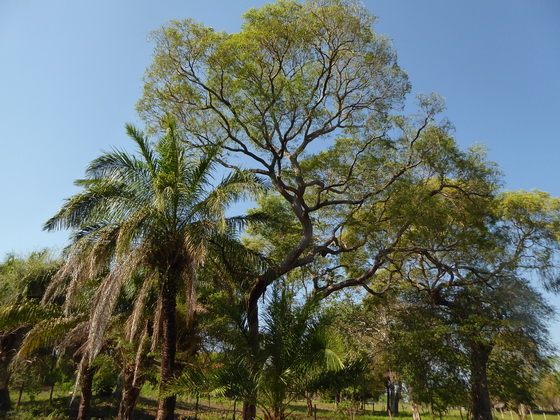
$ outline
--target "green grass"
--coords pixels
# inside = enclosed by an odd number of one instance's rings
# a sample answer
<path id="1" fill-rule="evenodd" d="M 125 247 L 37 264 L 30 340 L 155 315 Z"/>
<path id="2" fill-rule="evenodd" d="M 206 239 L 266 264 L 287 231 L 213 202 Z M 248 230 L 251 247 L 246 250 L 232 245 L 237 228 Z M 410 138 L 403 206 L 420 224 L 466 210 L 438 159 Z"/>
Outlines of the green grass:
<path id="1" fill-rule="evenodd" d="M 76 418 L 79 395 L 70 406 L 71 391 L 66 390 L 56 390 L 51 405 L 49 401 L 49 390 L 44 390 L 34 395 L 23 394 L 19 408 L 9 412 L 7 418 L 13 420 L 29 420 L 33 419 L 56 420 Z M 337 408 L 333 403 L 316 400 L 314 404 L 317 408 L 317 419 L 350 419 L 352 414 L 355 420 L 389 420 L 389 416 L 383 411 L 385 405 L 380 402 L 366 404 L 365 410 L 358 410 L 353 413 L 349 411 L 349 404 L 341 403 Z M 224 420 L 233 418 L 233 401 L 229 399 L 203 396 L 199 400 L 197 418 L 201 420 Z M 157 391 L 149 387 L 145 387 L 138 402 L 135 419 L 142 420 L 152 420 L 155 416 L 157 405 Z M 115 418 L 119 402 L 116 397 L 93 397 L 91 416 L 92 420 Z M 195 414 L 195 398 L 178 398 L 176 414 L 179 419 L 194 418 Z M 307 407 L 305 401 L 297 401 L 290 405 L 290 419 L 307 419 Z M 412 418 L 412 413 L 408 404 L 401 404 L 399 415 L 393 417 L 399 420 Z M 443 416 L 441 420 L 466 420 L 466 416 L 463 410 L 463 418 L 458 410 L 451 410 Z M 533 414 L 533 419 L 529 415 L 526 420 L 560 420 L 560 416 L 554 415 Z M 238 402 L 236 406 L 236 419 L 241 420 L 242 403 Z M 421 411 L 422 419 L 432 420 L 432 415 L 425 409 Z M 503 420 L 512 420 L 510 412 L 506 411 L 503 415 Z M 11 397 L 15 408 L 17 400 L 17 392 L 13 392 Z M 497 420 L 502 420 L 502 414 L 498 412 L 493 416 Z M 518 420 L 518 416 L 513 412 L 513 420 Z"/>

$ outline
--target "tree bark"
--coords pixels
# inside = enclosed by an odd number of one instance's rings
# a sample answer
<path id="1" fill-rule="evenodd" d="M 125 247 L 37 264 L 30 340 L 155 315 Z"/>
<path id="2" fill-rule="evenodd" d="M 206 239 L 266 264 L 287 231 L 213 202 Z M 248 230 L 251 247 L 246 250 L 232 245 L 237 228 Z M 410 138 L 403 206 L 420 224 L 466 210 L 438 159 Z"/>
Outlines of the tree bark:
<path id="1" fill-rule="evenodd" d="M 4 411 L 5 412 L 11 410 L 11 402 L 8 388 L 0 388 L 0 412 Z"/>
<path id="2" fill-rule="evenodd" d="M 6 412 L 12 409 L 12 407 L 8 385 L 9 383 L 10 374 L 7 368 L 8 367 L 0 366 L 0 412 Z"/>
<path id="3" fill-rule="evenodd" d="M 249 401 L 244 401 L 243 406 L 243 420 L 251 420 L 255 419 L 256 415 L 256 405 L 253 403 Z"/>
<path id="4" fill-rule="evenodd" d="M 162 293 L 162 349 L 160 375 L 160 396 L 158 402 L 158 407 L 156 420 L 172 420 L 174 417 L 174 413 L 176 401 L 176 396 L 162 397 L 162 393 L 166 386 L 173 378 L 175 366 L 176 346 L 176 298 L 177 286 L 175 280 L 172 276 L 167 275 L 164 280 L 161 293 Z"/>
<path id="5" fill-rule="evenodd" d="M 78 412 L 77 420 L 86 420 L 89 418 L 90 412 L 92 392 L 92 388 L 93 378 L 95 373 L 95 369 L 87 364 L 87 362 L 84 362 L 82 367 L 81 382 L 81 395 L 79 407 Z"/>
<path id="6" fill-rule="evenodd" d="M 492 420 L 492 416 L 491 405 L 488 387 L 487 374 L 487 364 L 492 347 L 490 346 L 475 342 L 470 345 L 471 355 L 470 353 L 471 369 L 471 392 L 472 414 L 473 420 Z"/>
<path id="7" fill-rule="evenodd" d="M 146 328 L 139 340 L 137 351 L 133 363 L 125 363 L 121 374 L 123 379 L 120 383 L 122 388 L 120 393 L 121 399 L 117 420 L 127 420 L 131 419 L 142 387 L 145 381 L 144 369 L 148 363 L 148 358 L 147 354 L 148 350 L 147 341 L 148 332 Z"/>
<path id="8" fill-rule="evenodd" d="M 25 382 L 22 382 L 19 390 L 18 399 L 16 404 L 16 408 L 19 408 L 21 402 L 22 396 L 24 390 L 25 384 Z"/>
<path id="9" fill-rule="evenodd" d="M 129 365 L 125 367 L 123 374 L 123 391 L 118 413 L 117 420 L 128 420 L 132 419 L 132 415 L 140 393 L 141 388 L 143 384 L 143 379 L 134 384 L 134 365 Z"/>
<path id="10" fill-rule="evenodd" d="M 256 365 L 257 355 L 260 347 L 259 336 L 258 305 L 258 300 L 262 293 L 251 293 L 247 301 L 247 313 L 248 335 L 249 343 L 253 354 L 249 360 L 249 368 L 250 374 L 254 379 L 258 366 Z M 243 420 L 254 420 L 256 416 L 256 395 L 252 395 L 243 402 Z"/>
<path id="11" fill-rule="evenodd" d="M 311 395 L 310 393 L 306 393 L 305 396 L 307 404 L 307 415 L 308 417 L 312 417 L 313 415 L 313 404 L 312 400 Z"/>
<path id="12" fill-rule="evenodd" d="M 421 420 L 421 417 L 419 407 L 417 403 L 412 400 L 410 401 L 412 412 L 413 420 Z"/>
<path id="13" fill-rule="evenodd" d="M 12 409 L 12 404 L 10 398 L 9 390 L 10 372 L 8 368 L 14 353 L 13 349 L 15 348 L 18 335 L 16 332 L 12 332 L 0 337 L 0 412 L 5 412 Z"/>
<path id="14" fill-rule="evenodd" d="M 387 412 L 392 416 L 398 415 L 399 411 L 399 401 L 401 397 L 402 392 L 402 388 L 401 384 L 396 382 L 394 372 L 389 372 L 389 376 L 386 382 L 387 402 Z"/>

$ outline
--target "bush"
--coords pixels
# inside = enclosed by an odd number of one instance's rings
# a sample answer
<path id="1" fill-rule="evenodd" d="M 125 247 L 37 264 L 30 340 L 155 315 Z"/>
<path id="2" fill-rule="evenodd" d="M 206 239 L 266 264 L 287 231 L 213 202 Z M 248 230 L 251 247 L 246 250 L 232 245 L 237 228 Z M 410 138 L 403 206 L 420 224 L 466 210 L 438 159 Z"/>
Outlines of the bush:
<path id="1" fill-rule="evenodd" d="M 107 356 L 101 355 L 96 359 L 95 364 L 98 368 L 93 379 L 92 390 L 95 395 L 102 396 L 108 396 L 114 393 L 119 379 L 118 374 L 115 370 L 113 360 Z"/>

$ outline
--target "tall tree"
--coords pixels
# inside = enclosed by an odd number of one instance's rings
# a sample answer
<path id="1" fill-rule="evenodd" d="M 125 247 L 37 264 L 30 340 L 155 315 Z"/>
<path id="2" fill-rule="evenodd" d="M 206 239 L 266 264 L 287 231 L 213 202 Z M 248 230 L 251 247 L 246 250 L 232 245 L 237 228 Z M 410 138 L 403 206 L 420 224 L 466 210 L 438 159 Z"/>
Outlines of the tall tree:
<path id="1" fill-rule="evenodd" d="M 549 348 L 546 323 L 553 311 L 546 303 L 541 295 L 526 281 L 515 278 L 504 278 L 493 282 L 490 288 L 485 285 L 475 285 L 463 288 L 454 292 L 450 291 L 440 294 L 438 304 L 444 308 L 441 314 L 447 325 L 452 325 L 456 339 L 460 345 L 459 349 L 464 355 L 470 378 L 471 407 L 474 419 L 487 420 L 492 419 L 491 404 L 491 397 L 496 398 L 514 407 L 524 404 L 530 405 L 533 400 L 535 384 L 538 379 L 540 370 L 545 366 L 545 357 Z"/>
<path id="2" fill-rule="evenodd" d="M 233 202 L 249 193 L 261 191 L 261 185 L 253 175 L 243 171 L 233 171 L 216 186 L 211 183 L 217 148 L 207 148 L 199 157 L 189 152 L 189 147 L 181 138 L 173 121 L 166 120 L 166 134 L 152 144 L 144 135 L 132 126 L 127 126 L 128 133 L 138 148 L 136 156 L 117 150 L 104 154 L 92 162 L 87 169 L 86 178 L 75 182 L 84 190 L 68 200 L 57 214 L 44 224 L 47 230 L 63 228 L 74 230 L 76 239 L 71 248 L 67 261 L 60 273 L 59 279 L 72 274 L 67 294 L 72 295 L 80 282 L 85 281 L 105 269 L 109 270 L 97 291 L 92 307 L 87 352 L 88 358 L 82 362 L 88 366 L 100 350 L 103 334 L 122 287 L 135 273 L 143 272 L 145 285 L 144 292 L 153 287 L 158 291 L 158 301 L 154 336 L 161 334 L 162 343 L 160 377 L 160 386 L 164 387 L 173 378 L 176 350 L 176 303 L 178 291 L 184 290 L 189 309 L 188 323 L 194 322 L 196 295 L 196 269 L 204 262 L 210 237 L 231 232 L 244 223 L 244 218 L 225 218 L 225 210 Z M 173 419 L 175 396 L 159 398 L 157 419 Z M 140 292 L 136 304 L 141 308 L 146 293 Z M 130 329 L 135 330 L 139 324 L 133 318 Z M 52 291 L 61 284 L 57 283 L 52 284 Z M 132 331 L 131 336 L 139 332 Z"/>
<path id="3" fill-rule="evenodd" d="M 242 165 L 254 173 L 267 177 L 294 217 L 298 228 L 295 239 L 279 258 L 264 271 L 245 273 L 254 280 L 246 299 L 249 326 L 255 347 L 258 347 L 258 301 L 268 286 L 291 271 L 325 257 L 331 273 L 340 267 L 340 255 L 355 250 L 363 241 L 346 242 L 344 232 L 350 219 L 366 204 L 376 205 L 379 227 L 375 245 L 369 253 L 368 263 L 352 273 L 323 277 L 332 281 L 321 285 L 321 294 L 325 296 L 345 287 L 364 284 L 384 266 L 411 222 L 402 217 L 387 223 L 382 208 L 389 197 L 404 190 L 397 186 L 411 176 L 435 179 L 433 187 L 427 194 L 440 194 L 444 184 L 454 184 L 450 179 L 475 178 L 480 181 L 494 177 L 493 169 L 469 154 L 460 152 L 449 135 L 449 125 L 436 123 L 435 117 L 443 108 L 438 97 L 421 98 L 421 113 L 411 118 L 391 118 L 391 113 L 400 107 L 409 87 L 405 73 L 396 64 L 396 55 L 387 39 L 374 33 L 372 28 L 375 18 L 358 3 L 338 0 L 306 1 L 280 1 L 246 13 L 242 30 L 235 34 L 220 33 L 190 20 L 174 21 L 152 34 L 156 44 L 153 64 L 147 70 L 144 96 L 138 105 L 139 112 L 156 131 L 160 115 L 170 112 L 176 116 L 182 129 L 189 133 L 188 141 L 195 147 L 217 145 L 221 147 L 220 162 L 227 167 Z M 481 196 L 489 192 L 486 184 L 473 182 L 467 189 L 462 182 L 455 191 L 466 192 L 472 188 Z M 252 408 L 246 417 L 255 416 Z"/>
<path id="4" fill-rule="evenodd" d="M 560 200 L 538 191 L 528 192 L 502 192 L 487 202 L 486 219 L 483 225 L 484 236 L 475 231 L 479 202 L 469 197 L 455 197 L 447 192 L 431 202 L 431 213 L 420 207 L 421 212 L 430 216 L 424 220 L 419 216 L 414 234 L 407 237 L 411 246 L 427 250 L 420 253 L 410 253 L 395 263 L 394 272 L 397 277 L 404 278 L 417 289 L 426 293 L 434 304 L 447 308 L 453 321 L 463 332 L 457 335 L 468 350 L 473 414 L 476 419 L 488 419 L 492 417 L 487 373 L 491 355 L 501 331 L 518 331 L 529 340 L 540 342 L 538 334 L 539 316 L 546 314 L 547 308 L 524 278 L 528 273 L 539 274 L 547 286 L 553 288 L 558 287 L 556 259 L 559 247 L 558 237 L 560 217 Z M 478 266 L 478 270 L 461 270 L 460 266 Z M 522 317 L 527 323 L 515 322 L 515 317 Z M 530 303 L 529 307 L 523 306 L 522 300 Z M 452 247 L 441 245 L 455 243 Z"/>
<path id="5" fill-rule="evenodd" d="M 219 32 L 191 20 L 173 21 L 154 33 L 155 48 L 153 62 L 146 72 L 144 94 L 138 105 L 139 112 L 153 130 L 158 130 L 161 115 L 168 113 L 175 115 L 193 147 L 220 146 L 218 160 L 226 167 L 242 167 L 268 178 L 296 222 L 289 244 L 264 271 L 246 270 L 246 277 L 254 280 L 246 298 L 247 320 L 255 352 L 259 345 L 258 303 L 266 288 L 290 272 L 321 260 L 324 275 L 316 276 L 315 289 L 322 298 L 349 286 L 364 286 L 383 269 L 417 265 L 419 258 L 434 262 L 459 284 L 485 280 L 481 274 L 466 279 L 471 272 L 489 272 L 488 268 L 474 258 L 478 247 L 492 247 L 487 240 L 488 204 L 484 199 L 496 192 L 500 180 L 495 166 L 487 162 L 481 150 L 460 151 L 452 138 L 450 124 L 435 120 L 444 107 L 437 95 L 420 98 L 420 113 L 408 118 L 395 115 L 410 87 L 406 75 L 399 67 L 389 41 L 373 31 L 375 19 L 361 4 L 348 0 L 309 0 L 305 3 L 282 0 L 247 12 L 240 33 Z M 417 218 L 424 222 L 429 218 L 418 209 L 429 209 L 429 202 L 447 197 L 450 209 L 462 197 L 472 199 L 474 211 L 455 226 L 455 233 L 464 228 L 459 245 L 456 235 L 445 235 L 443 229 L 436 248 L 412 241 L 418 232 Z M 450 246 L 462 248 L 461 259 L 452 262 L 443 254 Z M 349 235 L 348 229 L 365 221 L 374 228 Z M 361 261 L 350 270 L 345 254 L 359 255 Z M 246 404 L 245 418 L 255 417 L 254 405 Z M 505 264 L 497 263 L 493 270 L 498 272 Z"/>

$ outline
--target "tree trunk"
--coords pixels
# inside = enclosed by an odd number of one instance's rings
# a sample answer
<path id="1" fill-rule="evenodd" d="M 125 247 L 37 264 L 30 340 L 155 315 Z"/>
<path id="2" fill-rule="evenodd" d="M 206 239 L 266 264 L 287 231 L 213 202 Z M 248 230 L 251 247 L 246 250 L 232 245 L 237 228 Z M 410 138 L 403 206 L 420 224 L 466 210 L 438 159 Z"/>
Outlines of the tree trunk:
<path id="1" fill-rule="evenodd" d="M 470 357 L 471 361 L 471 390 L 472 420 L 492 420 L 492 415 L 490 399 L 488 387 L 487 374 L 487 365 L 490 353 L 492 348 L 479 343 L 471 343 L 470 347 L 471 353 Z"/>
<path id="2" fill-rule="evenodd" d="M 421 417 L 419 407 L 417 403 L 412 400 L 411 401 L 411 405 L 413 420 L 421 420 Z"/>
<path id="3" fill-rule="evenodd" d="M 260 347 L 259 336 L 258 305 L 258 299 L 261 294 L 259 293 L 251 293 L 247 302 L 247 313 L 248 333 L 249 344 L 252 350 L 253 354 L 249 361 L 249 369 L 251 377 L 254 378 L 257 372 L 255 371 L 259 368 L 256 364 L 257 356 Z M 251 395 L 243 404 L 243 420 L 254 420 L 256 416 L 256 407 L 255 403 L 256 399 L 256 395 Z"/>
<path id="4" fill-rule="evenodd" d="M 12 407 L 8 385 L 9 384 L 10 374 L 8 370 L 7 364 L 3 364 L 0 368 L 0 413 L 10 411 Z"/>
<path id="5" fill-rule="evenodd" d="M 11 402 L 8 388 L 0 388 L 0 412 L 3 411 L 7 411 L 11 410 Z"/>
<path id="6" fill-rule="evenodd" d="M 307 415 L 308 417 L 312 417 L 313 415 L 313 405 L 310 393 L 306 393 L 305 396 L 307 404 Z"/>
<path id="7" fill-rule="evenodd" d="M 256 415 L 256 405 L 253 403 L 246 401 L 244 401 L 243 406 L 243 420 L 251 420 L 255 419 Z"/>
<path id="8" fill-rule="evenodd" d="M 398 415 L 399 411 L 399 401 L 401 397 L 402 391 L 402 385 L 395 380 L 395 376 L 393 372 L 389 372 L 389 377 L 386 382 L 387 402 L 387 412 L 392 416 Z"/>
<path id="9" fill-rule="evenodd" d="M 137 384 L 133 384 L 134 376 L 134 366 L 128 366 L 125 368 L 123 378 L 123 389 L 122 396 L 119 408 L 117 420 L 128 420 L 132 419 L 132 415 L 139 396 L 143 381 L 139 381 Z"/>
<path id="10" fill-rule="evenodd" d="M 54 389 L 55 389 L 55 384 L 52 384 L 50 389 L 49 400 L 49 404 L 52 405 Z"/>
<path id="11" fill-rule="evenodd" d="M 142 387 L 145 381 L 144 369 L 147 363 L 147 343 L 145 339 L 149 333 L 145 330 L 139 341 L 134 363 L 126 363 L 123 368 L 122 373 L 122 380 L 120 383 L 122 388 L 121 399 L 117 420 L 127 420 L 131 419 Z"/>
<path id="12" fill-rule="evenodd" d="M 92 386 L 95 369 L 86 362 L 84 362 L 82 367 L 81 382 L 81 397 L 78 412 L 77 420 L 88 420 L 90 413 L 91 400 L 92 394 Z"/>
<path id="13" fill-rule="evenodd" d="M 7 334 L 0 338 L 0 412 L 5 412 L 11 410 L 12 408 L 9 391 L 9 386 L 10 376 L 9 365 L 14 353 L 13 349 L 15 348 L 18 334 L 14 332 Z"/>
<path id="14" fill-rule="evenodd" d="M 517 412 L 520 420 L 524 420 L 527 418 L 527 414 L 529 413 L 527 406 L 524 404 L 519 404 Z"/>
<path id="15" fill-rule="evenodd" d="M 22 382 L 19 391 L 18 399 L 17 401 L 16 408 L 19 408 L 21 402 L 22 396 L 24 390 L 25 382 Z"/>
<path id="16" fill-rule="evenodd" d="M 169 274 L 165 276 L 161 291 L 162 295 L 162 349 L 160 375 L 160 396 L 158 402 L 158 408 L 156 420 L 173 420 L 174 414 L 176 400 L 176 396 L 162 397 L 162 393 L 166 386 L 173 378 L 175 366 L 176 346 L 176 296 L 177 286 L 174 277 Z"/>

